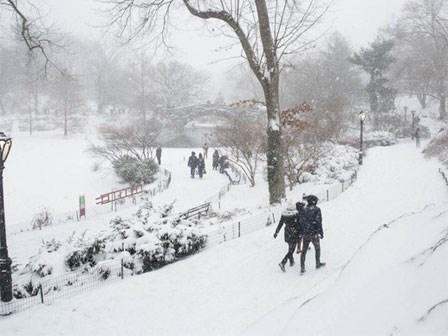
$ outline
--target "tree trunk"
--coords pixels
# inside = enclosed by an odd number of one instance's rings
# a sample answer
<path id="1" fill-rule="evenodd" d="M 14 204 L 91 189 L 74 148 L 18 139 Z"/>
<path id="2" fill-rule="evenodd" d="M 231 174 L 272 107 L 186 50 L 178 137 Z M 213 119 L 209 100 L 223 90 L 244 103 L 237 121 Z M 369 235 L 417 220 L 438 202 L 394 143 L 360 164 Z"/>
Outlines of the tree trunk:
<path id="1" fill-rule="evenodd" d="M 278 86 L 274 84 L 264 86 L 266 102 L 268 124 L 267 131 L 267 162 L 268 182 L 270 198 L 270 204 L 279 203 L 285 196 L 284 167 L 284 159 L 279 116 L 279 103 Z"/>

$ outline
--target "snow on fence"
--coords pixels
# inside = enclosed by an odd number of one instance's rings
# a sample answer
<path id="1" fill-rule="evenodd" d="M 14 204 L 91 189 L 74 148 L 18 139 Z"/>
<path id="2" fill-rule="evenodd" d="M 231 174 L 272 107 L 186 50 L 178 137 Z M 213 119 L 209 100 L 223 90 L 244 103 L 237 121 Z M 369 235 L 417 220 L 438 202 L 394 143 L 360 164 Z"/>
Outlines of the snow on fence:
<path id="1" fill-rule="evenodd" d="M 36 295 L 30 297 L 19 299 L 14 299 L 8 303 L 0 302 L 0 319 L 5 318 L 34 306 L 41 304 L 51 304 L 57 299 L 64 299 L 85 291 L 91 290 L 106 283 L 136 275 L 133 271 L 123 266 L 123 260 L 111 260 L 98 263 L 93 269 L 93 272 L 86 273 L 82 271 L 76 271 L 42 281 L 37 290 Z M 277 207 L 268 211 L 264 211 L 236 222 L 220 226 L 219 228 L 208 233 L 207 248 L 235 239 L 271 225 L 276 225 L 280 217 L 283 207 Z M 331 186 L 330 188 L 321 192 L 315 193 L 321 202 L 329 201 L 334 199 L 348 188 L 356 178 L 355 174 L 351 179 Z M 217 196 L 219 200 L 229 189 L 230 184 L 220 191 Z"/>
<path id="2" fill-rule="evenodd" d="M 110 260 L 98 263 L 94 268 L 92 272 L 86 273 L 83 270 L 75 271 L 59 276 L 42 280 L 35 292 L 35 295 L 29 297 L 18 299 L 14 299 L 9 302 L 0 302 L 0 319 L 8 317 L 14 314 L 40 304 L 51 304 L 58 299 L 64 299 L 80 293 L 85 292 L 107 283 L 134 275 L 132 271 L 124 267 L 122 260 Z"/>
<path id="3" fill-rule="evenodd" d="M 213 246 L 229 240 L 238 238 L 244 235 L 266 227 L 272 224 L 276 225 L 277 224 L 284 207 L 277 207 L 268 211 L 264 211 L 239 221 L 225 224 L 215 230 L 208 233 L 208 239 L 207 246 Z M 337 197 L 351 186 L 356 178 L 355 174 L 348 180 L 331 185 L 328 189 L 314 193 L 319 199 L 319 203 L 332 200 Z"/>

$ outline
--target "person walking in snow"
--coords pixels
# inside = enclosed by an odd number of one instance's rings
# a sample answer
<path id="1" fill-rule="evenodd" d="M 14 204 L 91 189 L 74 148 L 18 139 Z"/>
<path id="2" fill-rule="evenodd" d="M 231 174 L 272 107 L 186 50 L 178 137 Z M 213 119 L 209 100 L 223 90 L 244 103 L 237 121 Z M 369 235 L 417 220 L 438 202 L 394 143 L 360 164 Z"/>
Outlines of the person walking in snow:
<path id="1" fill-rule="evenodd" d="M 222 175 L 223 174 L 225 169 L 229 167 L 228 159 L 227 155 L 222 155 L 218 160 L 219 167 L 219 171 Z"/>
<path id="2" fill-rule="evenodd" d="M 315 260 L 316 270 L 327 264 L 321 261 L 320 258 L 321 253 L 320 240 L 324 237 L 322 225 L 322 218 L 321 209 L 317 206 L 318 198 L 314 195 L 308 195 L 306 198 L 308 203 L 303 212 L 303 222 L 300 229 L 302 236 L 303 241 L 302 245 L 301 262 L 301 274 L 304 274 L 306 270 L 305 267 L 305 263 L 307 251 L 310 243 L 314 244 L 315 254 Z"/>
<path id="3" fill-rule="evenodd" d="M 215 150 L 212 156 L 212 166 L 213 170 L 217 170 L 218 168 L 219 155 L 218 150 Z"/>
<path id="4" fill-rule="evenodd" d="M 201 153 L 199 153 L 199 156 L 197 162 L 198 174 L 200 178 L 202 178 L 204 173 L 205 173 L 205 162 L 203 157 Z"/>
<path id="5" fill-rule="evenodd" d="M 288 246 L 288 252 L 279 264 L 280 268 L 284 273 L 286 271 L 285 266 L 289 259 L 290 266 L 294 266 L 294 256 L 293 254 L 297 243 L 299 232 L 299 227 L 298 216 L 295 205 L 291 201 L 287 206 L 286 210 L 282 214 L 278 225 L 276 229 L 274 234 L 274 238 L 277 238 L 278 234 L 280 231 L 283 225 L 285 225 L 284 234 L 284 239 Z"/>
<path id="6" fill-rule="evenodd" d="M 299 201 L 299 202 L 296 203 L 296 207 L 298 219 L 298 222 L 299 228 L 303 227 L 303 225 L 304 215 L 303 217 L 304 211 L 305 203 Z M 297 249 L 296 254 L 301 253 L 302 238 L 302 234 L 299 229 L 299 233 L 297 243 Z"/>
<path id="7" fill-rule="evenodd" d="M 197 169 L 198 159 L 196 156 L 196 154 L 193 150 L 190 157 L 189 157 L 187 166 L 190 167 L 191 177 L 192 178 L 194 178 L 196 167 Z"/>
<path id="8" fill-rule="evenodd" d="M 420 148 L 420 127 L 417 127 L 415 131 L 415 135 L 414 133 L 416 143 L 416 147 L 419 148 Z"/>
<path id="9" fill-rule="evenodd" d="M 203 148 L 204 155 L 204 159 L 207 159 L 208 157 L 208 151 L 209 147 L 207 143 L 204 143 Z"/>
<path id="10" fill-rule="evenodd" d="M 156 150 L 156 157 L 159 165 L 161 165 L 161 160 L 162 150 L 160 146 L 158 146 Z"/>

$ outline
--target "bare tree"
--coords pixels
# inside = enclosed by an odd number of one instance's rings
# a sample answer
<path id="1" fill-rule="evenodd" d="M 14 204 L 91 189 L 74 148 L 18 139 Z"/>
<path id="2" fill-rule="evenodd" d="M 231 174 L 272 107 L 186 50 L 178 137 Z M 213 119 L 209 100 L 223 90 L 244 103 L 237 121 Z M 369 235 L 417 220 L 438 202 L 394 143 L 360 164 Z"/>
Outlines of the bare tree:
<path id="1" fill-rule="evenodd" d="M 159 62 L 151 68 L 151 79 L 155 85 L 155 89 L 165 107 L 170 108 L 188 104 L 201 97 L 208 79 L 206 75 L 194 69 L 192 66 L 175 61 L 171 61 L 169 62 Z"/>
<path id="2" fill-rule="evenodd" d="M 191 15 L 205 20 L 209 20 L 225 24 L 216 28 L 221 34 L 229 36 L 229 28 L 232 36 L 236 38 L 243 50 L 245 58 L 262 87 L 266 105 L 268 146 L 267 154 L 268 179 L 270 199 L 271 204 L 278 203 L 285 194 L 284 171 L 284 161 L 282 149 L 279 97 L 280 72 L 282 61 L 286 55 L 302 50 L 312 45 L 317 37 L 310 34 L 313 28 L 321 19 L 327 10 L 327 6 L 322 7 L 320 1 L 316 0 L 301 1 L 297 0 L 273 1 L 259 0 L 251 1 L 229 0 L 183 0 L 183 4 Z M 131 38 L 139 34 L 151 33 L 155 36 L 159 36 L 164 41 L 167 35 L 167 28 L 170 22 L 170 12 L 178 3 L 171 0 L 98 0 L 110 5 L 111 15 L 111 23 L 117 25 L 120 32 Z M 140 22 L 134 23 L 133 18 L 138 18 Z"/>
<path id="3" fill-rule="evenodd" d="M 54 26 L 47 26 L 44 21 L 39 9 L 32 1 L 0 0 L 0 9 L 3 8 L 2 13 L 4 12 L 10 14 L 10 18 L 15 22 L 15 31 L 14 31 L 23 42 L 28 50 L 34 55 L 40 55 L 44 61 L 44 69 L 46 70 L 48 65 L 52 65 L 56 68 L 58 68 L 49 56 L 49 52 L 54 46 L 61 47 L 55 34 L 56 30 Z"/>
<path id="4" fill-rule="evenodd" d="M 407 55 L 416 61 L 407 64 L 407 78 L 410 82 L 409 86 L 414 90 L 418 88 L 419 94 L 427 94 L 432 96 L 438 100 L 440 104 L 439 112 L 441 120 L 447 117 L 446 106 L 446 99 L 448 92 L 448 62 L 446 55 L 448 52 L 448 0 L 414 0 L 409 2 L 404 7 L 403 14 L 395 28 L 395 36 L 403 43 L 407 43 L 409 54 Z M 423 83 L 423 87 L 418 87 L 419 83 Z M 424 62 L 420 63 L 423 55 Z M 417 77 L 423 74 L 422 78 Z"/>
<path id="5" fill-rule="evenodd" d="M 73 70 L 69 70 L 68 68 L 61 68 L 62 73 L 57 72 L 54 79 L 52 77 L 52 95 L 54 99 L 55 106 L 57 111 L 62 111 L 63 122 L 64 136 L 68 135 L 70 127 L 70 117 L 82 106 L 83 102 L 82 93 L 81 95 L 82 88 L 79 83 L 79 79 Z"/>
<path id="6" fill-rule="evenodd" d="M 151 123 L 142 124 L 140 121 L 128 125 L 122 126 L 113 126 L 101 127 L 99 130 L 101 144 L 93 145 L 90 150 L 95 155 L 101 157 L 112 163 L 120 158 L 124 155 L 128 155 L 134 157 L 140 162 L 144 162 L 153 157 L 154 148 L 157 146 L 157 139 L 160 133 L 161 129 L 157 123 L 152 121 Z"/>
<path id="7" fill-rule="evenodd" d="M 260 160 L 265 157 L 266 149 L 266 134 L 263 130 L 261 123 L 245 112 L 229 117 L 226 125 L 221 127 L 217 128 L 217 136 L 218 140 L 222 146 L 229 148 L 228 157 L 230 161 L 240 168 L 248 179 L 251 186 L 255 186 L 255 178 Z"/>
<path id="8" fill-rule="evenodd" d="M 305 120 L 309 118 L 307 115 L 315 113 L 310 105 L 306 103 L 303 103 L 298 106 L 282 111 L 282 118 L 284 147 L 286 162 L 285 166 L 286 176 L 290 190 L 300 181 L 300 177 L 304 172 L 312 170 L 321 156 L 322 152 L 322 143 L 319 141 L 314 141 L 315 137 L 311 134 L 316 130 Z"/>

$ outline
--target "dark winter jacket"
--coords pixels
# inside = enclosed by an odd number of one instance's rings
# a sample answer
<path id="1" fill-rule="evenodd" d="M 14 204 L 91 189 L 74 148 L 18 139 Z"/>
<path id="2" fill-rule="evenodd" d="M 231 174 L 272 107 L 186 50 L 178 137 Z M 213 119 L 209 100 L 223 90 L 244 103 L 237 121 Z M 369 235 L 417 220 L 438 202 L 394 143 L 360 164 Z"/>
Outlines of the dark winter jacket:
<path id="1" fill-rule="evenodd" d="M 216 150 L 213 154 L 213 161 L 212 163 L 213 167 L 218 167 L 219 154 Z"/>
<path id="2" fill-rule="evenodd" d="M 159 159 L 161 156 L 162 150 L 159 146 L 156 150 L 156 155 Z"/>
<path id="3" fill-rule="evenodd" d="M 198 163 L 198 158 L 195 156 L 191 155 L 189 158 L 188 163 L 188 167 L 192 168 L 196 168 L 196 167 Z"/>
<path id="4" fill-rule="evenodd" d="M 322 217 L 320 208 L 315 205 L 309 205 L 304 208 L 303 213 L 303 221 L 300 232 L 304 236 L 312 236 L 319 235 L 323 236 Z"/>
<path id="5" fill-rule="evenodd" d="M 205 163 L 204 158 L 201 157 L 197 159 L 197 163 L 198 169 L 202 170 L 203 171 L 205 167 Z"/>
<path id="6" fill-rule="evenodd" d="M 285 224 L 285 228 L 284 232 L 285 242 L 297 242 L 299 234 L 299 219 L 296 211 L 285 210 L 282 214 L 278 225 L 275 232 L 276 236 L 278 234 L 284 224 Z"/>

